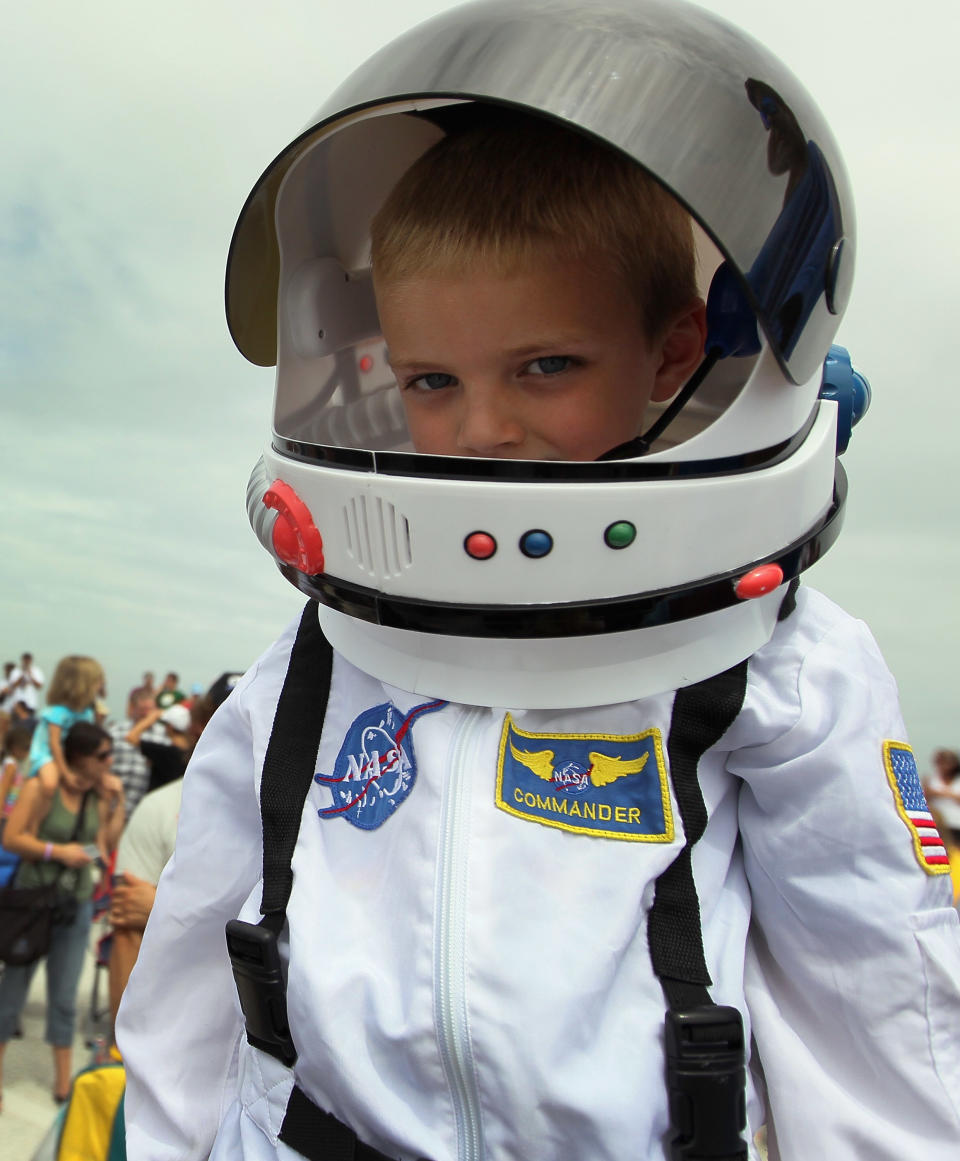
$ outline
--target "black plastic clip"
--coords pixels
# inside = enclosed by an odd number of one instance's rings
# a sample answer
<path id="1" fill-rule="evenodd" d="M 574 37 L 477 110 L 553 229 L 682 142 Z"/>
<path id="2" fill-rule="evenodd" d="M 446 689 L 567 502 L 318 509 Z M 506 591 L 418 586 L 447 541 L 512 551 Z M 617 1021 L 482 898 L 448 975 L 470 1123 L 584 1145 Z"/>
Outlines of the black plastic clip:
<path id="1" fill-rule="evenodd" d="M 747 1146 L 741 1135 L 746 1126 L 746 1085 L 743 1023 L 739 1011 L 733 1007 L 705 1005 L 684 1011 L 668 1011 L 666 1015 L 666 1043 L 667 1083 L 671 1121 L 674 1132 L 669 1154 L 671 1161 L 747 1161 Z"/>
<path id="2" fill-rule="evenodd" d="M 247 1041 L 290 1067 L 297 1060 L 297 1052 L 290 1035 L 287 1013 L 285 984 L 277 941 L 276 923 L 268 915 L 259 925 L 232 919 L 226 925 L 226 940 L 234 977 L 246 1024 Z"/>

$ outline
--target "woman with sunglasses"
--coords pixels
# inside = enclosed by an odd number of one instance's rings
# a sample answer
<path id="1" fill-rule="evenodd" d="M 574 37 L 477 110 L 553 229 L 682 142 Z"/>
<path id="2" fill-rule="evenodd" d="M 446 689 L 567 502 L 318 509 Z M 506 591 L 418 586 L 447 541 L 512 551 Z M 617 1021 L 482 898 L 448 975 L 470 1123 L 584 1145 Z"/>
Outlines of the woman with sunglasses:
<path id="1" fill-rule="evenodd" d="M 55 925 L 49 951 L 46 955 L 47 995 L 46 1040 L 52 1045 L 54 1064 L 53 1097 L 59 1104 L 69 1096 L 76 1011 L 76 995 L 92 919 L 95 863 L 104 862 L 119 840 L 124 821 L 122 782 L 111 773 L 112 741 L 107 731 L 85 720 L 74 724 L 65 736 L 63 750 L 67 765 L 51 798 L 44 794 L 38 778 L 26 780 L 3 832 L 3 846 L 22 858 L 14 885 L 32 887 L 56 883 L 76 900 L 76 913 L 70 922 Z M 0 1109 L 2 1105 L 2 1062 L 7 1043 L 12 1036 L 38 962 L 25 966 L 7 966 L 0 981 Z"/>

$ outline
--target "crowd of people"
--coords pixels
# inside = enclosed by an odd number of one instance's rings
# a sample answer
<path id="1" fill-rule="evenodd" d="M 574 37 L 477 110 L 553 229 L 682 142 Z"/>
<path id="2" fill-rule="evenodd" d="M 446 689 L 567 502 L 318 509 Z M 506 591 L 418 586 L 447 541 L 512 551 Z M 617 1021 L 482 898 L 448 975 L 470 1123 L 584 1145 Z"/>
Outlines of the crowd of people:
<path id="1" fill-rule="evenodd" d="M 198 684 L 185 694 L 174 671 L 157 686 L 150 671 L 128 696 L 123 716 L 112 715 L 105 702 L 106 682 L 102 666 L 93 658 L 73 654 L 60 660 L 49 683 L 28 652 L 17 663 L 6 663 L 0 691 L 0 885 L 24 888 L 55 885 L 65 905 L 53 926 L 49 950 L 34 963 L 3 966 L 0 978 L 0 1111 L 2 1107 L 3 1061 L 8 1042 L 22 1032 L 21 1015 L 35 970 L 41 961 L 46 967 L 46 1039 L 53 1049 L 53 1101 L 63 1103 L 70 1095 L 79 978 L 90 947 L 96 901 L 109 910 L 110 997 L 113 1014 L 135 959 L 160 874 L 173 849 L 183 775 L 194 746 L 217 705 L 225 698 L 238 674 L 223 674 L 205 695 Z"/>

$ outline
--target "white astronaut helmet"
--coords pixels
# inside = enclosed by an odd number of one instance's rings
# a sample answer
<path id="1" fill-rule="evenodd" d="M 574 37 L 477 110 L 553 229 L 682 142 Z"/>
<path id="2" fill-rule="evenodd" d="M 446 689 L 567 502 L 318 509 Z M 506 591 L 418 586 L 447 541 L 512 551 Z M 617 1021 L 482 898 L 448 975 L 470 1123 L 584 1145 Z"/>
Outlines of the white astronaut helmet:
<path id="1" fill-rule="evenodd" d="M 832 341 L 849 297 L 854 257 L 854 212 L 842 159 L 822 115 L 789 70 L 758 43 L 712 14 L 677 0 L 479 0 L 428 20 L 384 48 L 355 72 L 262 175 L 241 212 L 230 250 L 226 290 L 228 324 L 238 348 L 253 363 L 278 366 L 272 437 L 247 486 L 250 523 L 289 581 L 319 601 L 321 625 L 332 644 L 356 666 L 400 688 L 478 705 L 559 708 L 620 702 L 691 684 L 742 660 L 770 639 L 788 583 L 830 547 L 839 529 L 846 484 L 837 457 L 869 401 L 869 388 Z M 623 433 L 624 446 L 595 463 L 420 455 L 412 445 L 380 331 L 370 269 L 370 221 L 400 177 L 437 139 L 492 107 L 537 116 L 594 138 L 637 163 L 684 205 L 696 224 L 708 317 L 707 355 L 676 399 L 648 413 L 647 431 Z"/>

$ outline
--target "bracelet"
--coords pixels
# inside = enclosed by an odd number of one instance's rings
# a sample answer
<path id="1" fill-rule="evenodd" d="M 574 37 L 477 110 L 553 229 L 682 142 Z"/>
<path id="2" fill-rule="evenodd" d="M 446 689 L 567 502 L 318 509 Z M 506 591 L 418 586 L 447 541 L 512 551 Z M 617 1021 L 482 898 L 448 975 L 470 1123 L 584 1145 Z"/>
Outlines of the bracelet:
<path id="1" fill-rule="evenodd" d="M 50 861 L 52 856 L 53 846 L 54 844 L 51 842 L 47 842 L 44 847 L 43 860 L 46 861 Z"/>

